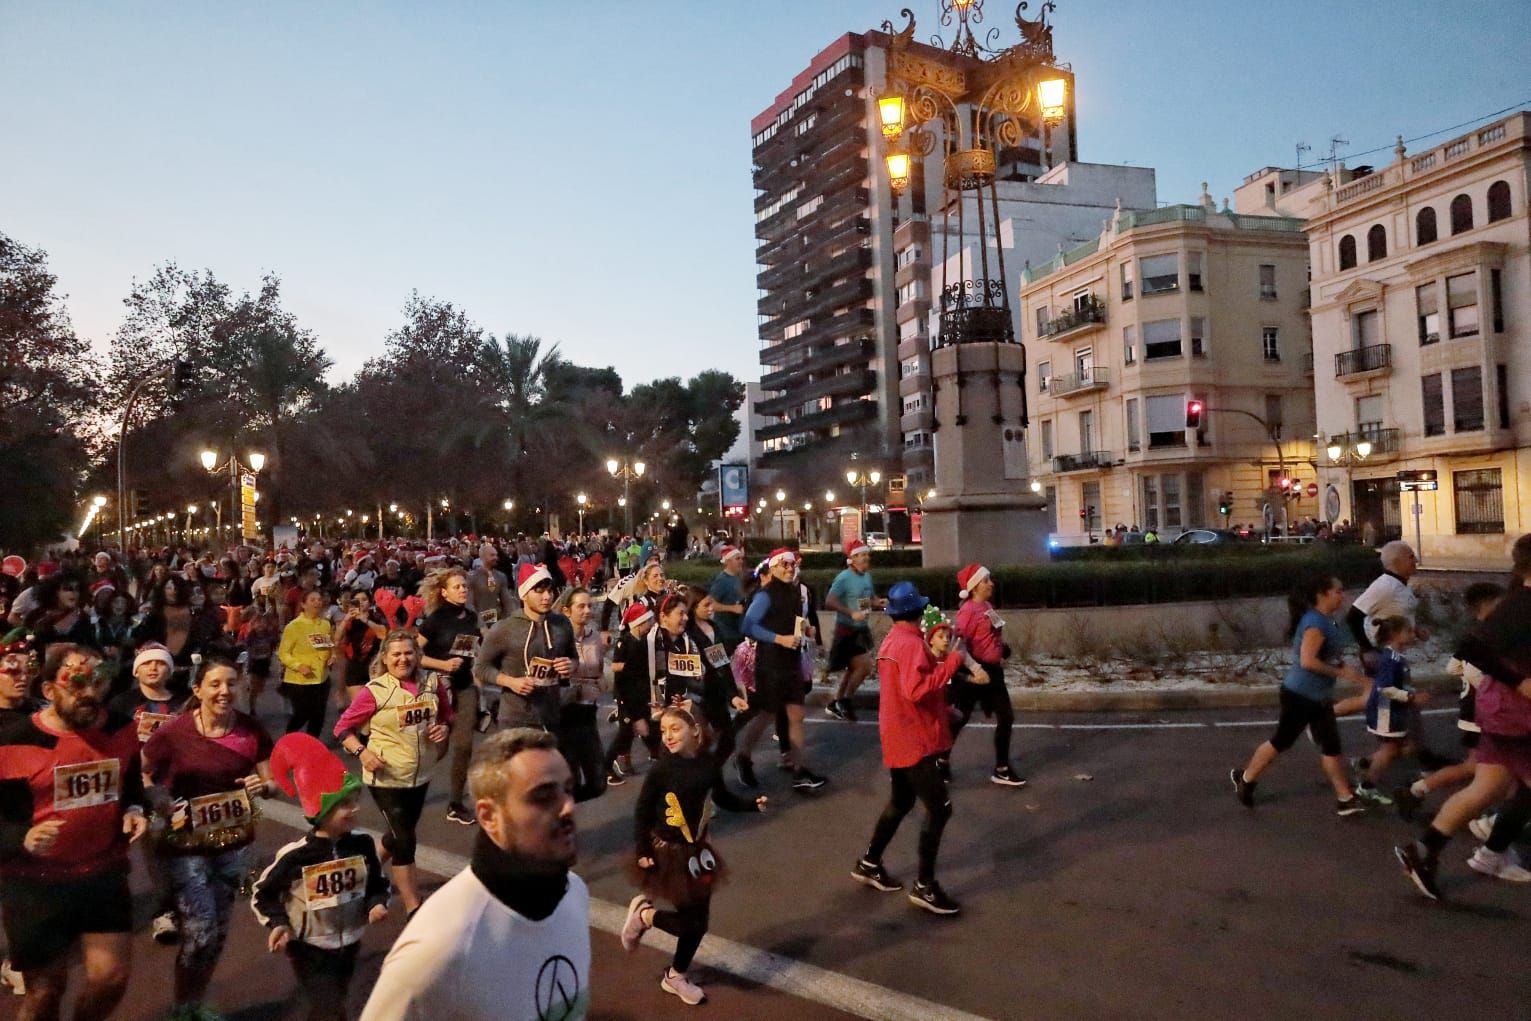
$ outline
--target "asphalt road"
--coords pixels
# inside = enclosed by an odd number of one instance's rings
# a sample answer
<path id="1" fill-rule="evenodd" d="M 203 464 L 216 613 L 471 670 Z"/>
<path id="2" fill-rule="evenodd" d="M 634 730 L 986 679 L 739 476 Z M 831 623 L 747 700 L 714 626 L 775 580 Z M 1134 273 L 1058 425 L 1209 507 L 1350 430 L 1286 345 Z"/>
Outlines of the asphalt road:
<path id="1" fill-rule="evenodd" d="M 1523 964 L 1531 888 L 1496 882 L 1465 869 L 1472 838 L 1460 838 L 1442 860 L 1447 902 L 1433 905 L 1416 895 L 1393 861 L 1390 848 L 1413 831 L 1390 812 L 1337 819 L 1312 746 L 1303 741 L 1268 773 L 1253 812 L 1234 803 L 1225 775 L 1267 732 L 1266 727 L 1210 726 L 1270 716 L 1256 709 L 1242 714 L 1173 714 L 1159 717 L 1023 716 L 1014 760 L 1031 785 L 1015 791 L 986 782 L 992 730 L 964 732 L 955 757 L 954 809 L 941 854 L 940 879 L 965 910 L 950 920 L 919 913 L 902 895 L 873 893 L 847 876 L 887 795 L 874 726 L 827 723 L 809 728 L 813 765 L 833 778 L 820 796 L 795 797 L 763 748 L 757 762 L 773 811 L 761 817 L 718 814 L 713 833 L 733 872 L 713 904 L 713 935 L 702 951 L 725 960 L 703 972 L 715 1018 L 846 1018 L 823 1002 L 864 1002 L 854 1016 L 1025 1018 L 1436 1018 L 1469 1012 L 1476 1019 L 1531 1018 L 1531 985 Z M 298 1017 L 286 964 L 267 954 L 249 910 L 242 906 L 214 986 L 214 1001 L 240 1021 Z M 666 1017 L 688 1009 L 656 988 L 665 956 L 648 947 L 627 958 L 609 933 L 595 933 L 594 1019 Z M 578 808 L 582 873 L 597 900 L 622 906 L 632 894 L 622 875 L 637 781 Z M 141 936 L 130 1002 L 118 1016 L 148 1019 L 163 1013 L 172 953 Z M 717 970 L 740 956 L 725 940 L 781 956 L 778 982 L 799 997 Z M 427 809 L 421 841 L 448 854 L 467 854 L 473 831 L 446 822 L 439 788 Z M 902 880 L 913 878 L 918 809 L 890 848 L 885 864 Z M 358 986 L 363 988 L 402 922 L 395 917 L 369 934 Z M 1427 724 L 1435 745 L 1446 748 L 1453 738 L 1451 717 L 1435 716 Z M 1370 748 L 1357 723 L 1343 724 L 1349 752 Z M 273 847 L 291 832 L 269 821 L 262 843 Z M 845 1000 L 846 985 L 885 996 Z"/>

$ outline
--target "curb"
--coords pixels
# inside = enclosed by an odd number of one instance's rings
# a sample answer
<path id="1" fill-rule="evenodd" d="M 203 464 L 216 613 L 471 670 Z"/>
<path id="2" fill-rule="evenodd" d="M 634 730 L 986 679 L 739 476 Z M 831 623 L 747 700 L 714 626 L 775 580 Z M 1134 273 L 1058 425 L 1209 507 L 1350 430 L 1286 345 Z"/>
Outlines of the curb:
<path id="1" fill-rule="evenodd" d="M 1040 688 L 1010 688 L 1010 701 L 1015 710 L 1030 712 L 1118 712 L 1122 713 L 1222 709 L 1274 708 L 1279 705 L 1278 684 L 1232 687 L 1228 690 L 1198 691 L 1193 690 L 1067 691 L 1050 692 Z M 1461 682 L 1454 676 L 1442 673 L 1415 676 L 1415 688 L 1434 694 L 1456 694 Z M 831 688 L 816 685 L 805 698 L 805 705 L 821 710 L 830 700 Z M 878 699 L 877 692 L 863 689 L 853 699 L 856 710 L 876 711 Z"/>

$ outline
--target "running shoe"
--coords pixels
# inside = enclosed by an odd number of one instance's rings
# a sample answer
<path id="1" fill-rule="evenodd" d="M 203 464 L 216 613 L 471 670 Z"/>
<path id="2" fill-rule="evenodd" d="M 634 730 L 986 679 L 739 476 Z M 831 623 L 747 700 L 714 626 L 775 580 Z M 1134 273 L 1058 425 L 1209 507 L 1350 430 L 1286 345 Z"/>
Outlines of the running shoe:
<path id="1" fill-rule="evenodd" d="M 845 721 L 850 721 L 851 717 L 847 713 L 842 701 L 838 699 L 832 699 L 826 703 L 825 708 L 826 715 L 834 719 Z"/>
<path id="2" fill-rule="evenodd" d="M 1422 894 L 1432 900 L 1439 900 L 1441 896 L 1436 881 L 1436 865 L 1419 852 L 1416 844 L 1411 843 L 1403 846 L 1395 846 L 1394 851 L 1395 856 L 1404 869 L 1406 874 Z"/>
<path id="3" fill-rule="evenodd" d="M 0 964 L 0 985 L 8 986 L 15 996 L 25 996 L 25 981 L 21 972 L 13 968 L 9 958 L 5 958 Z"/>
<path id="4" fill-rule="evenodd" d="M 1345 817 L 1362 814 L 1366 811 L 1366 803 L 1361 797 L 1353 795 L 1350 799 L 1336 800 L 1336 814 L 1341 817 Z"/>
<path id="5" fill-rule="evenodd" d="M 753 789 L 759 789 L 760 785 L 754 771 L 752 760 L 741 756 L 735 759 L 736 770 L 740 782 L 743 786 Z"/>
<path id="6" fill-rule="evenodd" d="M 447 820 L 460 825 L 469 826 L 475 825 L 477 821 L 475 815 L 461 803 L 450 803 L 446 813 Z"/>
<path id="7" fill-rule="evenodd" d="M 178 942 L 180 935 L 176 916 L 173 911 L 168 911 L 155 916 L 151 923 L 151 934 L 155 942 L 164 945 L 172 945 Z"/>
<path id="8" fill-rule="evenodd" d="M 855 723 L 859 721 L 852 702 L 849 698 L 839 700 L 843 715 L 843 719 L 848 722 Z"/>
<path id="9" fill-rule="evenodd" d="M 902 884 L 889 874 L 880 863 L 872 863 L 864 858 L 857 862 L 851 874 L 856 881 L 882 892 L 893 892 L 903 889 Z"/>
<path id="10" fill-rule="evenodd" d="M 1412 822 L 1420 807 L 1423 799 L 1413 793 L 1409 787 L 1399 787 L 1392 794 L 1393 802 L 1403 820 Z"/>
<path id="11" fill-rule="evenodd" d="M 1247 808 L 1253 808 L 1255 784 L 1249 782 L 1244 779 L 1244 771 L 1242 767 L 1235 767 L 1229 771 L 1229 775 L 1236 797 L 1240 804 Z"/>
<path id="12" fill-rule="evenodd" d="M 960 905 L 949 897 L 936 881 L 927 884 L 916 882 L 908 894 L 908 898 L 914 905 L 932 913 L 940 915 L 956 915 L 960 910 Z"/>
<path id="13" fill-rule="evenodd" d="M 1512 852 L 1495 852 L 1484 846 L 1479 846 L 1468 860 L 1468 866 L 1478 872 L 1499 879 L 1516 883 L 1531 883 L 1531 872 L 1519 864 Z"/>
<path id="14" fill-rule="evenodd" d="M 606 780 L 607 787 L 618 787 L 624 785 L 627 781 L 620 771 L 614 767 L 609 771 Z"/>
<path id="15" fill-rule="evenodd" d="M 800 793 L 815 791 L 823 787 L 827 783 L 827 779 L 805 768 L 797 771 L 793 776 L 792 789 Z"/>
<path id="16" fill-rule="evenodd" d="M 493 717 L 488 711 L 480 709 L 476 714 L 475 729 L 477 733 L 483 734 L 488 732 L 493 722 Z"/>
<path id="17" fill-rule="evenodd" d="M 999 785 L 1019 788 L 1027 785 L 1027 780 L 1017 775 L 1009 765 L 1003 765 L 995 768 L 990 777 L 990 782 Z"/>
<path id="18" fill-rule="evenodd" d="M 649 926 L 643 922 L 642 915 L 644 910 L 652 906 L 651 902 L 644 895 L 640 894 L 632 898 L 620 935 L 621 945 L 629 953 L 636 949 Z"/>
<path id="19" fill-rule="evenodd" d="M 1389 807 L 1395 803 L 1392 798 L 1382 792 L 1372 785 L 1366 784 L 1357 786 L 1355 790 L 1355 797 L 1377 806 Z"/>
<path id="20" fill-rule="evenodd" d="M 949 784 L 952 779 L 952 772 L 949 756 L 937 756 L 937 765 L 943 780 Z"/>
<path id="21" fill-rule="evenodd" d="M 1472 819 L 1468 825 L 1470 831 L 1478 840 L 1486 842 L 1490 837 L 1497 820 L 1497 813 L 1487 813 Z"/>
<path id="22" fill-rule="evenodd" d="M 619 708 L 614 705 L 609 711 L 607 715 L 607 723 L 617 723 L 619 719 Z"/>
<path id="23" fill-rule="evenodd" d="M 704 1003 L 706 999 L 705 993 L 701 987 L 693 983 L 683 974 L 676 972 L 673 968 L 667 970 L 661 981 L 661 988 L 679 998 L 684 1003 L 688 1005 L 698 1005 Z"/>

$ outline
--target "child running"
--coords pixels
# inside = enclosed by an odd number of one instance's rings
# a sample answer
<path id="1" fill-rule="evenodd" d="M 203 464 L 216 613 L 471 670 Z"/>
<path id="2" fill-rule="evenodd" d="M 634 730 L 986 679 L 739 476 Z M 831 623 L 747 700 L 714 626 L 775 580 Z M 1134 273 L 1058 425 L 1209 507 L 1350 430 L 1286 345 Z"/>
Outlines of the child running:
<path id="1" fill-rule="evenodd" d="M 636 806 L 636 852 L 631 875 L 642 892 L 632 899 L 621 935 L 623 949 L 632 952 L 650 927 L 675 935 L 677 944 L 674 960 L 661 979 L 661 988 L 691 1006 L 705 1002 L 705 992 L 688 978 L 687 971 L 708 928 L 711 894 L 724 875 L 724 864 L 712 847 L 707 833 L 714 803 L 734 812 L 765 812 L 768 797 L 761 795 L 751 801 L 727 789 L 718 764 L 702 745 L 702 731 L 695 715 L 681 707 L 669 707 L 659 716 L 660 736 L 666 752 L 645 779 Z M 657 910 L 654 901 L 669 901 L 675 910 Z"/>
<path id="2" fill-rule="evenodd" d="M 1378 738 L 1379 745 L 1355 789 L 1356 796 L 1377 805 L 1391 805 L 1394 801 L 1376 787 L 1388 768 L 1400 755 L 1415 753 L 1415 747 L 1411 737 L 1412 707 L 1424 704 L 1428 697 L 1411 686 L 1411 671 L 1403 652 L 1413 643 L 1416 629 L 1403 617 L 1386 617 L 1375 622 L 1375 643 L 1378 653 L 1367 698 L 1365 712 L 1368 731 Z"/>
<path id="3" fill-rule="evenodd" d="M 268 949 L 273 953 L 285 951 L 299 984 L 309 1002 L 308 1021 L 345 1021 L 347 994 L 366 924 L 381 922 L 388 914 L 389 887 L 370 835 L 354 833 L 361 785 L 333 753 L 307 734 L 295 733 L 278 740 L 270 760 L 274 780 L 290 795 L 297 795 L 312 831 L 282 848 L 254 885 L 252 907 L 260 923 L 269 930 Z"/>

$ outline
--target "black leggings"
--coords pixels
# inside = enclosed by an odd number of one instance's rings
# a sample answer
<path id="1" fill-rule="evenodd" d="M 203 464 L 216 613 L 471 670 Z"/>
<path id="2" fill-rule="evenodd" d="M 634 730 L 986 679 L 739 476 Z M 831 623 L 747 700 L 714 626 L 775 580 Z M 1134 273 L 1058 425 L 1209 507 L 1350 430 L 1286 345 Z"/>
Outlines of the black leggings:
<path id="1" fill-rule="evenodd" d="M 330 692 L 329 685 L 325 683 L 299 684 L 285 682 L 280 685 L 281 693 L 290 701 L 292 712 L 286 728 L 286 733 L 293 733 L 301 730 L 316 738 L 321 738 Z"/>
<path id="2" fill-rule="evenodd" d="M 987 685 L 974 685 L 969 682 L 959 682 L 966 691 L 954 698 L 953 703 L 959 714 L 952 726 L 953 742 L 969 720 L 976 705 L 982 705 L 986 713 L 994 716 L 996 723 L 993 740 L 996 767 L 1009 767 L 1014 714 L 1004 679 L 1003 667 L 981 664 L 989 678 Z"/>
<path id="3" fill-rule="evenodd" d="M 307 1021 L 347 1021 L 346 1003 L 348 988 L 354 972 L 360 944 L 354 943 L 340 949 L 319 948 L 293 938 L 287 945 L 286 952 L 299 986 L 308 1002 Z"/>
<path id="4" fill-rule="evenodd" d="M 425 804 L 429 784 L 408 788 L 368 787 L 387 825 L 387 831 L 382 838 L 383 848 L 389 852 L 393 865 L 408 866 L 414 864 L 416 852 L 416 828 Z"/>
<path id="5" fill-rule="evenodd" d="M 1282 686 L 1279 691 L 1280 713 L 1276 729 L 1268 741 L 1279 752 L 1284 752 L 1292 746 L 1306 728 L 1324 756 L 1333 757 L 1341 755 L 1341 741 L 1332 703 L 1313 700 Z"/>
<path id="6" fill-rule="evenodd" d="M 600 796 L 606 789 L 603 751 L 597 728 L 594 705 L 570 705 L 562 709 L 557 736 L 559 749 L 566 761 L 575 782 L 575 801 L 585 801 Z"/>
<path id="7" fill-rule="evenodd" d="M 630 755 L 635 734 L 633 721 L 624 712 L 620 719 L 618 729 L 607 751 L 604 761 L 605 770 L 609 771 L 613 763 L 619 756 Z M 658 732 L 658 720 L 648 719 L 648 733 L 641 738 L 652 759 L 658 759 L 660 747 Z"/>
<path id="8" fill-rule="evenodd" d="M 1526 827 L 1527 822 L 1531 820 L 1531 789 L 1523 786 L 1518 788 L 1512 798 L 1499 809 L 1491 835 L 1485 842 L 1485 846 L 1491 851 L 1505 853 Z"/>
<path id="9" fill-rule="evenodd" d="M 676 906 L 674 910 L 654 910 L 653 927 L 676 937 L 677 943 L 672 965 L 676 972 L 686 973 L 709 927 L 710 899 Z"/>
<path id="10" fill-rule="evenodd" d="M 952 808 L 942 771 L 935 755 L 929 755 L 910 767 L 890 769 L 891 785 L 890 799 L 878 820 L 865 856 L 868 862 L 880 863 L 884 852 L 903 820 L 917 800 L 925 806 L 925 816 L 918 841 L 918 880 L 926 885 L 934 880 L 936 860 L 943 830 L 952 814 Z"/>

